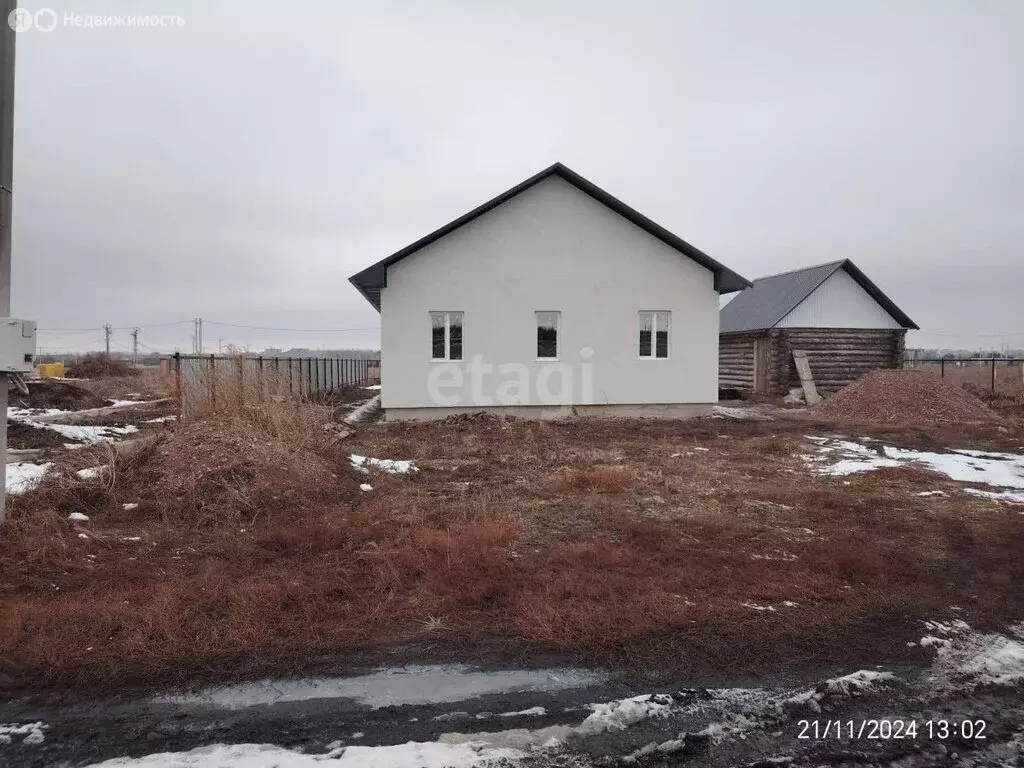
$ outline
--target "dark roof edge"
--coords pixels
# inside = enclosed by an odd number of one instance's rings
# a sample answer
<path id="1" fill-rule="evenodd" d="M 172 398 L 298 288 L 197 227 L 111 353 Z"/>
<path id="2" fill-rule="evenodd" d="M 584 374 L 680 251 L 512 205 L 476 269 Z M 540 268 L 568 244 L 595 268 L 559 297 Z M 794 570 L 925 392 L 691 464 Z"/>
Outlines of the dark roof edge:
<path id="1" fill-rule="evenodd" d="M 380 309 L 379 297 L 376 301 L 367 293 L 368 289 L 386 287 L 386 271 L 388 267 L 495 208 L 547 178 L 556 175 L 603 204 L 650 234 L 713 272 L 715 276 L 714 289 L 720 293 L 731 293 L 750 286 L 750 282 L 594 184 L 560 163 L 556 162 L 528 179 L 380 261 L 351 276 L 349 280 L 375 308 Z"/>
<path id="2" fill-rule="evenodd" d="M 919 328 L 908 316 L 849 259 L 844 259 L 837 262 L 828 262 L 803 269 L 808 270 L 815 269 L 834 264 L 834 268 L 828 271 L 820 281 L 798 301 L 768 327 L 774 328 L 817 290 L 824 282 L 841 269 L 845 270 L 872 298 L 904 328 L 918 330 Z M 791 271 L 756 279 L 759 280 L 781 276 L 805 270 L 791 270 Z"/>
<path id="3" fill-rule="evenodd" d="M 843 269 L 905 329 L 919 330 L 919 326 L 907 315 L 849 259 L 844 259 L 841 265 Z"/>

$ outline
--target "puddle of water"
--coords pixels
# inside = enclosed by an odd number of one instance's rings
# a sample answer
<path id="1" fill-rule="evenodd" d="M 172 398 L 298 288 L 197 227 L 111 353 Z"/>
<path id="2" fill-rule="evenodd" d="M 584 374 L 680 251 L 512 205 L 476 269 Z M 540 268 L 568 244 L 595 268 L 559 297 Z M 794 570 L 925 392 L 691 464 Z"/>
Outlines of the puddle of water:
<path id="1" fill-rule="evenodd" d="M 391 706 L 448 703 L 489 694 L 567 690 L 606 683 L 610 677 L 607 673 L 593 670 L 562 668 L 534 670 L 480 671 L 464 665 L 424 665 L 384 669 L 371 674 L 345 678 L 310 678 L 294 680 L 267 680 L 208 689 L 194 693 L 158 696 L 153 700 L 159 703 L 193 704 L 232 709 L 289 702 L 331 698 L 346 698 L 372 708 Z"/>

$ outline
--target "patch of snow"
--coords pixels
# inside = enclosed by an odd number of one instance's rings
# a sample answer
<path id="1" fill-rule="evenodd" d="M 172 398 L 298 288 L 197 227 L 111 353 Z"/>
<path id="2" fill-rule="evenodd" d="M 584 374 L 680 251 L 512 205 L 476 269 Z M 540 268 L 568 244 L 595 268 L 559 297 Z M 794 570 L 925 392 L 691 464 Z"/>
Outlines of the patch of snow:
<path id="1" fill-rule="evenodd" d="M 765 611 L 774 612 L 777 610 L 775 607 L 771 606 L 760 605 L 752 602 L 745 602 L 740 605 L 747 608 L 758 611 Z"/>
<path id="2" fill-rule="evenodd" d="M 136 501 L 131 503 L 126 503 L 122 504 L 122 509 L 126 511 L 131 511 L 137 509 L 139 505 Z"/>
<path id="3" fill-rule="evenodd" d="M 79 512 L 73 512 L 68 515 L 67 519 L 72 521 L 85 522 L 90 520 L 89 516 Z"/>
<path id="4" fill-rule="evenodd" d="M 963 488 L 963 492 L 967 494 L 999 502 L 1015 504 L 1024 504 L 1024 492 L 1006 490 L 1002 491 L 988 491 L 972 488 Z"/>
<path id="5" fill-rule="evenodd" d="M 54 408 L 23 408 L 9 407 L 7 410 L 9 420 L 20 421 L 31 421 L 34 417 L 43 416 L 53 416 L 59 414 L 71 413 L 70 411 Z"/>
<path id="6" fill-rule="evenodd" d="M 919 465 L 946 476 L 955 481 L 980 483 L 1000 488 L 1024 489 L 1024 455 L 1007 453 L 995 453 L 971 450 L 956 450 L 946 453 L 913 450 L 883 445 L 869 447 L 857 442 L 835 438 L 809 438 L 825 456 L 839 456 L 838 461 L 818 470 L 825 475 L 842 476 L 871 471 L 885 467 L 899 467 L 909 465 Z M 925 492 L 919 495 L 937 495 L 942 492 Z"/>
<path id="7" fill-rule="evenodd" d="M 78 538 L 85 540 L 86 540 L 90 539 L 88 535 L 84 533 L 78 533 Z"/>
<path id="8" fill-rule="evenodd" d="M 767 421 L 771 420 L 771 416 L 752 408 L 741 408 L 716 405 L 711 408 L 714 416 L 739 420 L 760 421 Z"/>
<path id="9" fill-rule="evenodd" d="M 534 716 L 543 716 L 547 714 L 547 710 L 541 706 L 536 706 L 520 711 L 499 713 L 498 717 Z"/>
<path id="10" fill-rule="evenodd" d="M 413 473 L 419 471 L 414 462 L 410 460 L 381 459 L 351 454 L 349 458 L 351 465 L 355 468 L 369 474 L 370 468 L 377 469 L 390 474 L 404 474 Z"/>
<path id="11" fill-rule="evenodd" d="M 859 670 L 859 671 L 825 681 L 814 689 L 789 696 L 776 704 L 776 708 L 780 713 L 793 709 L 798 710 L 805 709 L 814 712 L 822 712 L 822 703 L 826 698 L 855 696 L 875 690 L 879 685 L 893 682 L 896 678 L 892 673 L 874 670 Z"/>
<path id="12" fill-rule="evenodd" d="M 438 742 L 410 742 L 403 744 L 373 747 L 360 746 L 336 747 L 324 754 L 306 754 L 267 744 L 219 744 L 176 753 L 157 753 L 138 758 L 122 757 L 95 764 L 89 768 L 270 768 L 312 768 L 324 765 L 326 761 L 339 768 L 468 768 L 481 765 L 487 761 L 520 759 L 525 755 L 518 750 L 483 747 L 474 743 L 450 744 Z"/>
<path id="13" fill-rule="evenodd" d="M 917 492 L 915 495 L 920 497 L 943 496 L 947 495 L 944 491 L 938 490 L 928 491 Z"/>
<path id="14" fill-rule="evenodd" d="M 83 479 L 95 479 L 100 477 L 109 467 L 106 465 L 98 465 L 100 466 L 86 468 L 76 471 L 77 476 Z"/>
<path id="15" fill-rule="evenodd" d="M 45 739 L 43 731 L 49 727 L 49 726 L 40 721 L 24 724 L 0 723 L 0 745 L 8 744 L 12 744 L 16 736 L 21 737 L 21 743 L 25 745 L 35 745 L 43 743 Z"/>
<path id="16" fill-rule="evenodd" d="M 129 424 L 123 427 L 105 426 L 70 425 L 48 423 L 37 423 L 37 426 L 42 426 L 57 432 L 67 438 L 90 444 L 96 444 L 112 442 L 122 436 L 138 432 L 138 427 Z"/>
<path id="17" fill-rule="evenodd" d="M 161 423 L 178 420 L 178 415 L 166 415 L 146 420 L 141 423 L 153 424 L 151 423 Z"/>
<path id="18" fill-rule="evenodd" d="M 934 647 L 937 653 L 932 666 L 930 680 L 941 689 L 970 690 L 979 685 L 1016 685 L 1024 682 L 1024 623 L 1019 623 L 1011 626 L 1007 635 L 994 633 L 988 634 L 973 631 L 965 622 L 958 620 L 950 623 L 932 622 L 925 623 L 941 626 L 948 637 L 942 638 L 927 636 L 921 639 L 920 644 L 926 647 Z"/>
<path id="19" fill-rule="evenodd" d="M 359 486 L 360 490 L 364 492 L 368 492 L 373 491 L 373 486 L 369 484 L 364 483 Z"/>
<path id="20" fill-rule="evenodd" d="M 971 629 L 968 623 L 960 619 L 955 619 L 947 622 L 934 620 L 923 621 L 925 627 L 930 631 L 945 635 L 959 634 Z"/>
<path id="21" fill-rule="evenodd" d="M 362 388 L 366 390 L 377 391 L 381 390 L 381 386 L 382 385 L 379 384 L 375 385 L 369 385 Z"/>
<path id="22" fill-rule="evenodd" d="M 380 395 L 378 394 L 365 403 L 356 408 L 344 418 L 344 423 L 356 423 L 365 419 L 372 415 L 380 406 Z"/>
<path id="23" fill-rule="evenodd" d="M 6 464 L 6 494 L 20 494 L 33 488 L 38 484 L 51 466 L 51 463 L 36 464 L 25 462 L 14 462 Z"/>
<path id="24" fill-rule="evenodd" d="M 672 710 L 672 700 L 669 696 L 645 694 L 629 698 L 600 704 L 589 705 L 593 711 L 574 731 L 582 735 L 592 735 L 609 731 L 623 730 L 643 720 L 655 717 L 666 717 Z"/>
<path id="25" fill-rule="evenodd" d="M 134 542 L 138 542 L 142 540 L 142 537 L 138 536 L 132 536 L 128 537 L 120 537 L 122 541 Z"/>

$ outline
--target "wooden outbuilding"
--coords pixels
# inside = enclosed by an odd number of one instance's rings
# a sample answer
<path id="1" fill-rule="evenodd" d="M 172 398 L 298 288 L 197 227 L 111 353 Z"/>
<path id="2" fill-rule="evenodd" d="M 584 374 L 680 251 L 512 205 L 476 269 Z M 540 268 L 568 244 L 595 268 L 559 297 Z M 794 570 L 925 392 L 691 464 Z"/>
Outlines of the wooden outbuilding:
<path id="1" fill-rule="evenodd" d="M 849 260 L 842 260 L 758 279 L 722 308 L 720 313 L 719 386 L 772 395 L 783 395 L 800 384 L 792 352 L 805 350 L 818 391 L 828 395 L 874 369 L 902 367 L 906 330 L 919 327 Z"/>

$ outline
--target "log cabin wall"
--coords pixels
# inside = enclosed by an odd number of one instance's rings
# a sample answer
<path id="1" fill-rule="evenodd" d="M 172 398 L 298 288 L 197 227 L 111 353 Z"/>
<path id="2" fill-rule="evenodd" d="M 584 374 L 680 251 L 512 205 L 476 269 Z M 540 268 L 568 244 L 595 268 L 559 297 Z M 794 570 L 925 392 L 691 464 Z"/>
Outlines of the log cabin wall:
<path id="1" fill-rule="evenodd" d="M 846 386 L 865 374 L 880 368 L 900 368 L 903 362 L 905 329 L 785 328 L 768 331 L 772 346 L 769 388 L 771 394 L 784 395 L 792 388 L 801 386 L 792 355 L 793 349 L 806 351 L 817 389 L 824 394 L 830 394 Z"/>
<path id="2" fill-rule="evenodd" d="M 719 342 L 719 386 L 753 391 L 755 387 L 754 345 L 757 338 L 767 338 L 764 331 L 721 334 Z"/>

